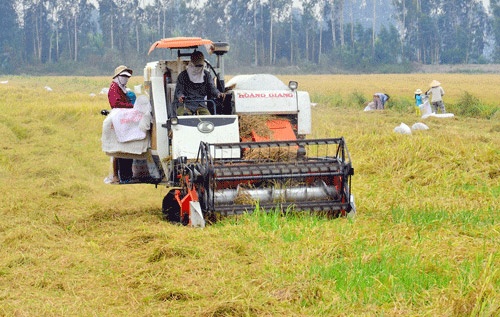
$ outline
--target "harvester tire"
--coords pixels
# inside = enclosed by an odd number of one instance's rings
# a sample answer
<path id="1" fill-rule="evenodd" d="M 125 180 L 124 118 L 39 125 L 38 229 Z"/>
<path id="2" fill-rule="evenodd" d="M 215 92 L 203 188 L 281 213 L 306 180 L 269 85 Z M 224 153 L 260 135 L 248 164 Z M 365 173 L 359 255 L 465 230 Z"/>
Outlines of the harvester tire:
<path id="1" fill-rule="evenodd" d="M 181 222 L 180 215 L 180 207 L 176 199 L 175 198 L 175 190 L 170 190 L 164 198 L 162 204 L 162 206 L 163 220 L 176 223 L 180 223 Z"/>

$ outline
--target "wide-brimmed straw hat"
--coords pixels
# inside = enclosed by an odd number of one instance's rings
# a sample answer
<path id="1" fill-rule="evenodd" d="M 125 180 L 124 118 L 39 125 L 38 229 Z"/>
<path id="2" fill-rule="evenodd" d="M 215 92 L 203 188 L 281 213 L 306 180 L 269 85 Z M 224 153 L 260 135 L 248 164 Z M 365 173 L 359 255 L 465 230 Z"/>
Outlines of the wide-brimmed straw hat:
<path id="1" fill-rule="evenodd" d="M 417 89 L 415 92 L 415 94 L 421 94 L 422 92 L 422 90 L 421 89 Z"/>
<path id="2" fill-rule="evenodd" d="M 434 80 L 430 83 L 430 87 L 437 87 L 441 85 L 441 83 L 439 81 L 435 80 Z"/>
<path id="3" fill-rule="evenodd" d="M 113 77 L 114 78 L 120 75 L 130 77 L 132 76 L 133 72 L 132 70 L 124 65 L 121 65 L 117 67 L 116 66 Z"/>

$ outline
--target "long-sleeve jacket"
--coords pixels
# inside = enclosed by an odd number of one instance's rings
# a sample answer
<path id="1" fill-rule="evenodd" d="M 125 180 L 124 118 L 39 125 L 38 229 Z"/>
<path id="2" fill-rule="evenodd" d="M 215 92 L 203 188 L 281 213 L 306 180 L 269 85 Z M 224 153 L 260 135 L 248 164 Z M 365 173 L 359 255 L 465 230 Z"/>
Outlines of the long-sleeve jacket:
<path id="1" fill-rule="evenodd" d="M 126 95 L 116 82 L 113 81 L 108 92 L 108 98 L 111 108 L 133 108 L 134 106 Z"/>
<path id="2" fill-rule="evenodd" d="M 444 96 L 444 89 L 440 86 L 436 86 L 438 87 L 433 87 L 427 91 L 426 95 L 432 95 L 431 102 L 437 102 L 442 101 L 442 96 Z"/>
<path id="3" fill-rule="evenodd" d="M 189 78 L 187 71 L 182 71 L 177 78 L 177 82 L 175 92 L 175 98 L 173 103 L 175 107 L 178 107 L 180 104 L 178 100 L 180 96 L 185 96 L 185 103 L 186 107 L 192 111 L 196 111 L 198 107 L 202 107 L 206 108 L 206 103 L 194 102 L 196 103 L 189 102 L 189 100 L 202 100 L 206 97 L 213 98 L 217 97 L 220 93 L 216 87 L 212 78 L 212 77 L 208 71 L 204 70 L 204 81 L 201 83 L 193 83 Z"/>

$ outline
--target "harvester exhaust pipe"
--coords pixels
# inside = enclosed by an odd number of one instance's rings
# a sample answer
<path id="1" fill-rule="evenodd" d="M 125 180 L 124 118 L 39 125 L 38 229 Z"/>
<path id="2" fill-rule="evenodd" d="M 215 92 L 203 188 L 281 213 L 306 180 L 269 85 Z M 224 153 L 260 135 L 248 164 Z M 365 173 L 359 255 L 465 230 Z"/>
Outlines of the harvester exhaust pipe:
<path id="1" fill-rule="evenodd" d="M 223 55 L 227 53 L 228 52 L 230 47 L 228 43 L 224 42 L 214 42 L 211 47 L 211 51 L 215 54 L 216 54 L 216 67 L 218 70 L 218 74 L 219 72 L 218 78 L 221 82 L 221 89 L 224 89 L 225 85 L 224 81 L 225 75 L 224 63 L 222 61 Z"/>

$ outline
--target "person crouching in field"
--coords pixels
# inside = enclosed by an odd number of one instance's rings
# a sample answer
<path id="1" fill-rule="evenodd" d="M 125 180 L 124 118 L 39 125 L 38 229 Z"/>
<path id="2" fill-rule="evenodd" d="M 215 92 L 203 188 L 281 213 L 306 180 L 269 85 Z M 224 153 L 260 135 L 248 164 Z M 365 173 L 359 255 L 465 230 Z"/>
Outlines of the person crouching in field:
<path id="1" fill-rule="evenodd" d="M 375 105 L 375 109 L 377 110 L 381 110 L 385 109 L 385 105 L 386 103 L 389 99 L 390 98 L 388 94 L 380 93 L 375 93 L 373 96 L 373 101 Z"/>
<path id="2" fill-rule="evenodd" d="M 438 113 L 438 108 L 441 109 L 442 114 L 446 113 L 445 106 L 442 97 L 443 97 L 445 93 L 443 87 L 442 89 L 441 84 L 438 80 L 433 80 L 430 85 L 431 87 L 426 93 L 426 95 L 432 95 L 431 102 L 432 108 L 433 106 L 433 111 L 434 113 Z"/>

